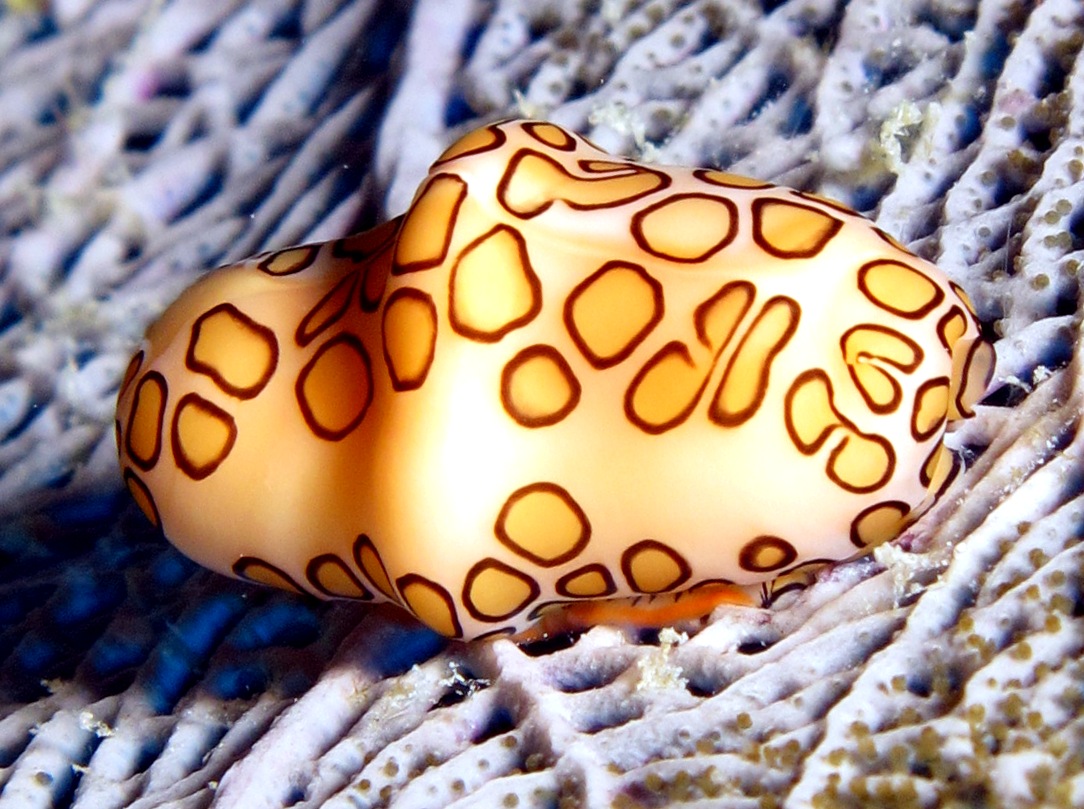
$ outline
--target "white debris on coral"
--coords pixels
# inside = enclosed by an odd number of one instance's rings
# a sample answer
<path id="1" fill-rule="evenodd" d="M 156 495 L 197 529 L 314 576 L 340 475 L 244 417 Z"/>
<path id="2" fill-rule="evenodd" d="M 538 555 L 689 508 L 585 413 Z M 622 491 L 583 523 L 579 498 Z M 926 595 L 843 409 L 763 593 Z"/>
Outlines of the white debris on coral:
<path id="1" fill-rule="evenodd" d="M 638 112 L 630 109 L 621 101 L 617 100 L 596 108 L 588 115 L 588 123 L 593 127 L 608 127 L 621 136 L 631 139 L 636 151 L 636 159 L 646 162 L 653 162 L 657 157 L 657 148 L 646 140 L 646 122 Z M 606 142 L 600 139 L 600 143 Z"/>
<path id="2" fill-rule="evenodd" d="M 682 689 L 686 686 L 687 681 L 680 666 L 674 664 L 671 653 L 674 648 L 688 641 L 688 635 L 665 626 L 659 633 L 659 645 L 637 661 L 637 667 L 640 675 L 635 687 L 637 691 L 661 689 L 663 690 Z"/>
<path id="3" fill-rule="evenodd" d="M 879 133 L 879 145 L 889 171 L 897 175 L 901 173 L 905 163 L 913 160 L 926 162 L 933 152 L 932 131 L 939 121 L 942 109 L 938 102 L 931 102 L 923 108 L 906 99 L 895 108 L 882 124 Z"/>
<path id="4" fill-rule="evenodd" d="M 886 543 L 874 549 L 873 556 L 876 561 L 885 567 L 891 577 L 896 601 L 901 602 L 907 597 L 912 595 L 925 585 L 922 580 L 923 574 L 940 568 L 940 560 L 932 559 L 926 555 L 911 553 L 893 543 Z"/>
<path id="5" fill-rule="evenodd" d="M 92 732 L 100 738 L 112 736 L 114 731 L 107 722 L 96 717 L 91 710 L 86 710 L 79 713 L 79 723 L 81 728 Z"/>

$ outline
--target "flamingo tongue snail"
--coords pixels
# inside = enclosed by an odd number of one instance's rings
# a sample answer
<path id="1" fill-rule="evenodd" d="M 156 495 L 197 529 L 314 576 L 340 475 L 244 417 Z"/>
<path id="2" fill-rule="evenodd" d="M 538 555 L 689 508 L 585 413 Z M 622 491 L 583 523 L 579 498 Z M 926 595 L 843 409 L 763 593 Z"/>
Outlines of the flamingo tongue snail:
<path id="1" fill-rule="evenodd" d="M 959 464 L 941 440 L 950 423 L 970 416 L 993 372 L 993 353 L 962 290 L 854 211 L 828 199 L 713 170 L 655 166 L 614 157 L 551 123 L 510 120 L 466 134 L 435 162 L 406 214 L 361 235 L 259 255 L 211 273 L 187 290 L 149 329 L 120 386 L 116 428 L 124 481 L 143 512 L 185 554 L 216 571 L 317 595 L 397 603 L 440 634 L 466 639 L 522 631 L 554 604 L 573 603 L 581 621 L 638 613 L 636 603 L 604 600 L 691 591 L 724 600 L 735 586 L 770 580 L 814 563 L 848 558 L 895 536 L 945 490 Z"/>

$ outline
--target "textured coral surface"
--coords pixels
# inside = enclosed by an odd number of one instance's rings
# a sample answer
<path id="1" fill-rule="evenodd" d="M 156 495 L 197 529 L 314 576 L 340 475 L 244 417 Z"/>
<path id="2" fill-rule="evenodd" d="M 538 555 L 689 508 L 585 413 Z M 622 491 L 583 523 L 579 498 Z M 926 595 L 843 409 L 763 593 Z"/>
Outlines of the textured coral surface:
<path id="1" fill-rule="evenodd" d="M 1084 13 L 1079 0 L 596 0 L 9 0 L 0 7 L 0 807 L 299 806 L 1077 806 L 1084 804 L 1084 478 L 1079 307 L 1084 234 Z M 155 536 L 121 490 L 112 437 L 114 395 L 129 354 L 150 319 L 206 268 L 265 249 L 343 234 L 403 210 L 431 159 L 466 128 L 508 114 L 548 117 L 611 150 L 654 161 L 716 166 L 836 197 L 864 212 L 967 288 L 998 349 L 996 386 L 977 417 L 953 438 L 970 465 L 936 509 L 875 557 L 829 568 L 813 586 L 768 611 L 721 606 L 700 631 L 633 637 L 606 626 L 550 644 L 449 644 L 389 610 L 303 600 L 202 572 Z"/>

